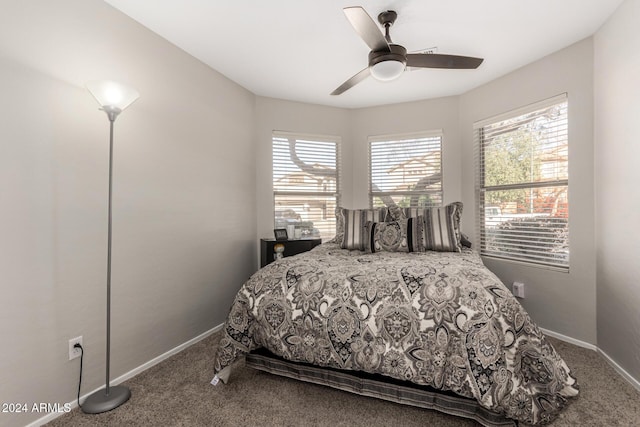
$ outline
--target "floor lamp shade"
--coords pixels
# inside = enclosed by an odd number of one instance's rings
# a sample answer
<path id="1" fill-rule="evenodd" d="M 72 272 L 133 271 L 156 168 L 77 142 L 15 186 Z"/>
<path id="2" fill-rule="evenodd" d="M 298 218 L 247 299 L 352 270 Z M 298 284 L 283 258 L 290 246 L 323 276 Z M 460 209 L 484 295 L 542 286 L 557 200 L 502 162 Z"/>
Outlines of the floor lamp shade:
<path id="1" fill-rule="evenodd" d="M 112 236 L 112 194 L 113 160 L 113 139 L 114 121 L 118 115 L 139 97 L 139 93 L 135 90 L 124 85 L 111 81 L 93 81 L 86 84 L 87 88 L 97 101 L 101 108 L 107 115 L 110 123 L 109 154 L 108 202 L 107 255 L 106 300 L 106 371 L 105 388 L 91 394 L 81 406 L 83 412 L 93 414 L 105 412 L 117 408 L 131 398 L 131 391 L 125 386 L 110 387 L 110 367 L 111 305 L 111 270 Z"/>
<path id="2" fill-rule="evenodd" d="M 87 88 L 102 108 L 107 107 L 117 108 L 121 112 L 134 102 L 139 97 L 139 93 L 134 89 L 116 82 L 108 80 L 99 80 L 86 83 Z"/>

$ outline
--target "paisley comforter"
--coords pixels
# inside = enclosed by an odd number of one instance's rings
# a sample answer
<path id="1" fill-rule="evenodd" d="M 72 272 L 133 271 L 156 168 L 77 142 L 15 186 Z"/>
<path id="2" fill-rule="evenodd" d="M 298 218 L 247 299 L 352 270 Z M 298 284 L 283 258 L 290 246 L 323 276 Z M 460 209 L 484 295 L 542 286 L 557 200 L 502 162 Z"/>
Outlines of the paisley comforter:
<path id="1" fill-rule="evenodd" d="M 461 253 L 434 252 L 412 253 L 385 252 L 369 254 L 341 249 L 337 244 L 325 243 L 308 252 L 279 260 L 258 271 L 246 282 L 238 293 L 228 316 L 214 367 L 219 378 L 226 382 L 233 362 L 251 350 L 262 347 L 285 359 L 341 369 L 366 371 L 454 392 L 462 396 L 474 398 L 487 409 L 525 423 L 543 424 L 552 420 L 571 397 L 578 395 L 578 386 L 568 367 L 518 302 L 498 278 L 485 267 L 476 251 L 466 249 Z"/>

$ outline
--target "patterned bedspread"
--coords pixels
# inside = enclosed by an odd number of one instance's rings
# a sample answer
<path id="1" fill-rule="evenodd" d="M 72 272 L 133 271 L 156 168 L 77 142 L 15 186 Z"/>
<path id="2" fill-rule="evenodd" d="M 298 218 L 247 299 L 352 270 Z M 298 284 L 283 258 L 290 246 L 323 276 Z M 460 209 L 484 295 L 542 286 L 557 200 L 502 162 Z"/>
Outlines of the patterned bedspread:
<path id="1" fill-rule="evenodd" d="M 484 266 L 478 254 L 470 249 L 461 253 L 439 252 L 408 253 L 386 252 L 369 254 L 341 249 L 337 244 L 325 243 L 308 252 L 275 262 L 258 271 L 242 286 L 230 310 L 214 366 L 217 375 L 226 381 L 233 362 L 250 350 L 261 347 L 288 360 L 310 363 L 316 365 L 381 374 L 474 398 L 483 406 L 495 412 L 526 423 L 543 424 L 552 420 L 571 397 L 578 395 L 578 385 L 567 366 L 518 302 L 500 280 Z"/>

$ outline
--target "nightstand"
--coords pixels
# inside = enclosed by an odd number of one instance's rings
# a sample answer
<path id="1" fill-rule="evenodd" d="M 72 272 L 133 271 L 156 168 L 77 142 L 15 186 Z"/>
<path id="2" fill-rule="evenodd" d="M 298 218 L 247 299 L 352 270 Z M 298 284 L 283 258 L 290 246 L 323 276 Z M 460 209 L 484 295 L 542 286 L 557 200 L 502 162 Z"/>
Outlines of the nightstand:
<path id="1" fill-rule="evenodd" d="M 313 248 L 321 243 L 321 238 L 306 238 L 286 240 L 276 240 L 273 238 L 261 238 L 261 249 L 260 264 L 261 268 L 274 261 L 274 246 L 279 243 L 284 244 L 284 249 L 283 256 L 285 257 L 294 255 L 311 250 Z"/>

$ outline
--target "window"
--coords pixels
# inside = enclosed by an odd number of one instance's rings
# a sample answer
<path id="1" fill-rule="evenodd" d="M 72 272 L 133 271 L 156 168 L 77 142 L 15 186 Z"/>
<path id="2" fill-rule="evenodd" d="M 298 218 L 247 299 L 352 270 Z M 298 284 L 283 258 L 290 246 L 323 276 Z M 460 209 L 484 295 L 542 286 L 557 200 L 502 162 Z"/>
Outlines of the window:
<path id="1" fill-rule="evenodd" d="M 434 131 L 417 134 L 376 137 L 369 138 L 369 191 L 370 205 L 374 207 L 389 206 L 395 204 L 401 207 L 425 207 L 442 205 L 442 182 L 441 149 L 442 131 Z"/>
<path id="2" fill-rule="evenodd" d="M 300 230 L 302 237 L 315 237 L 330 238 L 335 235 L 335 209 L 340 200 L 340 162 L 338 137 L 314 136 L 278 132 L 274 132 L 272 137 L 273 151 L 273 179 L 275 228 L 286 228 L 291 225 Z"/>
<path id="3" fill-rule="evenodd" d="M 537 104 L 474 124 L 477 167 L 476 183 L 479 226 L 479 247 L 482 255 L 546 266 L 568 271 L 569 261 L 568 154 L 568 102 L 565 94 Z"/>

